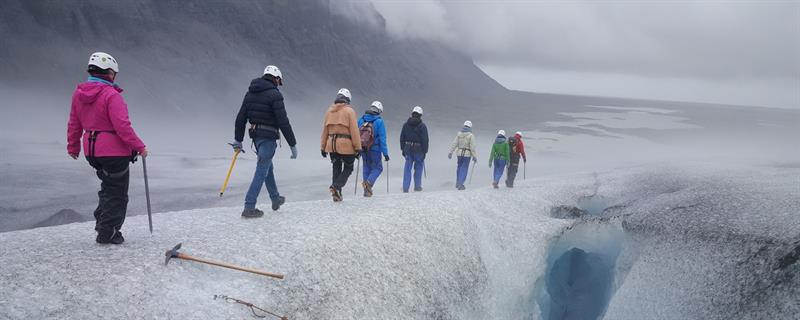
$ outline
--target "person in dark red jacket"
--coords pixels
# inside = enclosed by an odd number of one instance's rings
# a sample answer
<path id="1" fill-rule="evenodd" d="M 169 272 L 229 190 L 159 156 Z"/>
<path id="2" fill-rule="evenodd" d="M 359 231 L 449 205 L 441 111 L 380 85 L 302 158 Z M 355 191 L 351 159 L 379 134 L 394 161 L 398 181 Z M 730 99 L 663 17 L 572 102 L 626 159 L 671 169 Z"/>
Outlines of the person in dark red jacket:
<path id="1" fill-rule="evenodd" d="M 510 161 L 507 172 L 506 186 L 509 188 L 513 188 L 515 178 L 518 171 L 519 163 L 522 157 L 523 162 L 527 162 L 525 150 L 521 132 L 517 131 L 513 137 L 508 140 L 508 142 L 510 149 Z"/>
<path id="2" fill-rule="evenodd" d="M 106 53 L 98 52 L 91 55 L 88 65 L 89 80 L 78 85 L 72 97 L 71 108 L 67 131 L 67 151 L 70 157 L 77 160 L 80 154 L 82 143 L 85 156 L 88 162 L 96 171 L 96 175 L 101 181 L 101 189 L 98 193 L 99 202 L 94 214 L 96 221 L 95 229 L 98 233 L 95 242 L 105 244 L 120 244 L 125 241 L 120 231 L 126 215 L 128 199 L 129 173 L 129 163 L 136 154 L 146 157 L 148 152 L 144 144 L 132 128 L 128 113 L 127 105 L 121 95 L 122 90 L 113 82 L 119 70 L 116 60 Z"/>

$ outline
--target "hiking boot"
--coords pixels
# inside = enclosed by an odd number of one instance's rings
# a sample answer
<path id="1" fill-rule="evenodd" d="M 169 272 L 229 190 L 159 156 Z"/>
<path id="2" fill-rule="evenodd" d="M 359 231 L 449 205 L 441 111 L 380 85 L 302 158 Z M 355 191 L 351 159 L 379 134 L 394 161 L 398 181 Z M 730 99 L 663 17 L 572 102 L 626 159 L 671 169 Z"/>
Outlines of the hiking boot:
<path id="1" fill-rule="evenodd" d="M 278 198 L 272 199 L 272 210 L 275 211 L 279 210 L 280 206 L 285 203 L 285 197 L 281 196 L 276 197 Z"/>
<path id="2" fill-rule="evenodd" d="M 464 190 L 466 189 L 464 185 L 461 185 L 456 188 L 459 190 Z"/>
<path id="3" fill-rule="evenodd" d="M 362 185 L 364 189 L 364 197 L 372 197 L 373 195 L 372 186 L 368 181 L 364 181 L 363 180 Z"/>
<path id="4" fill-rule="evenodd" d="M 332 198 L 334 202 L 338 202 L 342 201 L 342 194 L 340 190 L 335 187 L 331 186 L 329 189 L 329 190 L 331 193 Z"/>
<path id="5" fill-rule="evenodd" d="M 264 212 L 256 208 L 248 209 L 247 208 L 243 210 L 242 215 L 243 218 L 258 218 L 263 216 Z"/>
<path id="6" fill-rule="evenodd" d="M 96 242 L 100 244 L 113 244 L 118 245 L 124 243 L 124 237 L 123 237 L 121 232 L 119 231 L 114 230 L 110 235 L 107 233 L 98 233 L 97 237 L 96 238 Z"/>
<path id="7" fill-rule="evenodd" d="M 415 187 L 414 190 L 416 192 L 421 192 L 423 190 L 422 187 Z"/>
<path id="8" fill-rule="evenodd" d="M 493 182 L 492 185 L 494 189 L 498 189 L 499 187 L 497 182 Z"/>

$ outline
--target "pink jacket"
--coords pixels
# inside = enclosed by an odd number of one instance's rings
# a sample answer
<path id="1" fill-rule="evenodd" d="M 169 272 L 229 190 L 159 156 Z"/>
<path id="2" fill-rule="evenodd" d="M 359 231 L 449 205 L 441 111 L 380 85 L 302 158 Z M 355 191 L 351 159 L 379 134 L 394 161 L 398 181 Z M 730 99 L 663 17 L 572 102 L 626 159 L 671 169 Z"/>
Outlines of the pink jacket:
<path id="1" fill-rule="evenodd" d="M 67 150 L 69 154 L 80 154 L 81 142 L 84 147 L 84 153 L 88 156 L 92 156 L 88 140 L 90 131 L 102 131 L 97 136 L 94 148 L 94 157 L 130 156 L 133 151 L 141 152 L 145 150 L 145 145 L 136 134 L 130 123 L 127 106 L 121 95 L 122 89 L 102 82 L 89 82 L 80 83 L 72 97 L 71 111 L 67 129 Z"/>

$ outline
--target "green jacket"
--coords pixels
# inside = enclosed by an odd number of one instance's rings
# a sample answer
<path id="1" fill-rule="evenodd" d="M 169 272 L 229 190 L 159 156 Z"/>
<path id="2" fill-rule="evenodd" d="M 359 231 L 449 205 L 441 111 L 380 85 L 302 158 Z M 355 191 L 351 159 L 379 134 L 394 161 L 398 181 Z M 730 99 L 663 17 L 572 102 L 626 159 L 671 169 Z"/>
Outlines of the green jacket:
<path id="1" fill-rule="evenodd" d="M 505 137 L 499 136 L 495 141 L 492 147 L 490 154 L 489 162 L 491 163 L 495 158 L 504 160 L 509 161 L 510 157 L 510 149 Z"/>

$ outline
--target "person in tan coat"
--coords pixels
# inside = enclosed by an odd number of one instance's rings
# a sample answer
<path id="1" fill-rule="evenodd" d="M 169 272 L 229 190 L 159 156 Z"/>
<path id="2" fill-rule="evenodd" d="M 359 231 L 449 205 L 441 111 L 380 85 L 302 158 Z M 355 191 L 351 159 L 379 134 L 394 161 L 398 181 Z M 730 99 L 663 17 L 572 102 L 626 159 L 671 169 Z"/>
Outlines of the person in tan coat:
<path id="1" fill-rule="evenodd" d="M 338 93 L 334 104 L 330 106 L 326 113 L 323 125 L 321 137 L 321 154 L 324 159 L 329 153 L 332 166 L 332 183 L 329 189 L 334 202 L 342 201 L 342 190 L 353 170 L 354 163 L 361 151 L 361 140 L 355 112 L 350 105 L 351 95 L 349 89 L 341 88 Z"/>

